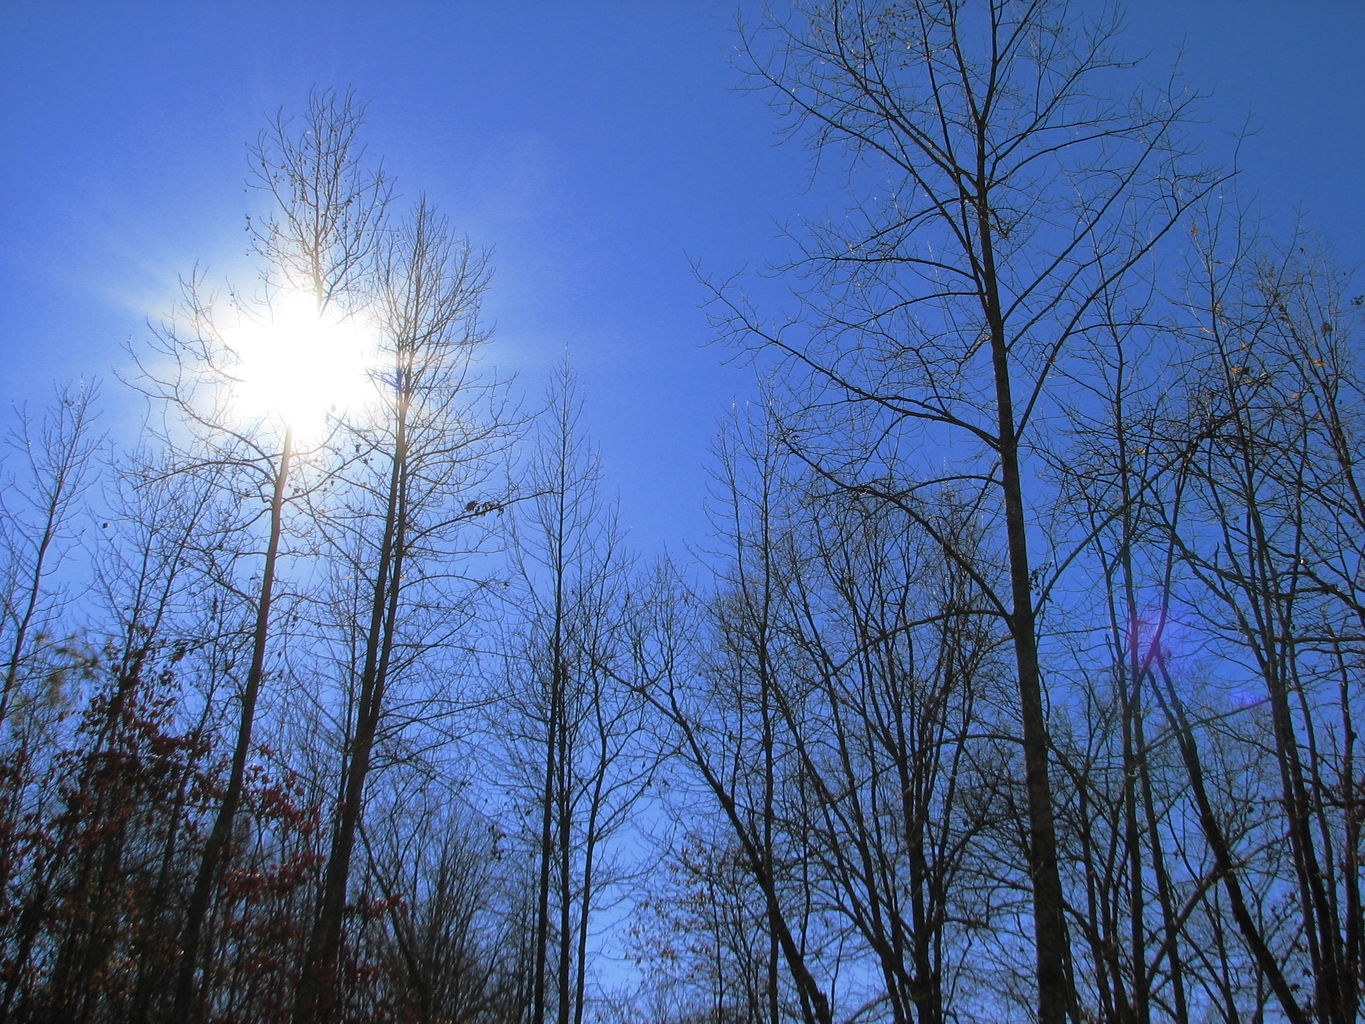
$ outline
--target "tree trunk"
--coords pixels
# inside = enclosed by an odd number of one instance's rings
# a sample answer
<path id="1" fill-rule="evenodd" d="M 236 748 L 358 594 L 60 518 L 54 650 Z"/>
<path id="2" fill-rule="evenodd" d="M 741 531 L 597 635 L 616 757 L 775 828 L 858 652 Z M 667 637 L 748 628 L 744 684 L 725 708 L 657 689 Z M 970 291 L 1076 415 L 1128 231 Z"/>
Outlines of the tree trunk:
<path id="1" fill-rule="evenodd" d="M 293 445 L 292 429 L 286 428 L 279 464 L 276 470 L 270 508 L 269 535 L 258 596 L 252 640 L 252 656 L 242 697 L 241 710 L 227 788 L 202 854 L 193 890 L 187 909 L 182 959 L 177 983 L 173 1014 L 175 1019 L 188 1022 L 200 1019 L 204 994 L 195 983 L 204 928 L 243 792 L 247 758 L 250 750 L 256 707 L 263 678 L 270 615 Z"/>

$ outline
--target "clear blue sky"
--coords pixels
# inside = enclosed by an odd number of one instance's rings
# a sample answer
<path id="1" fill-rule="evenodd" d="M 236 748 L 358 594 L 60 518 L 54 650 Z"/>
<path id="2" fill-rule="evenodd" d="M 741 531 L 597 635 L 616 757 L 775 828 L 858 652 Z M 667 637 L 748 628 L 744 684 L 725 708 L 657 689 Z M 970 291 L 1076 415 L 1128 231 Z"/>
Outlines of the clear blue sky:
<path id="1" fill-rule="evenodd" d="M 101 376 L 113 400 L 124 340 L 137 338 L 197 261 L 222 275 L 243 263 L 244 147 L 275 108 L 299 108 L 312 85 L 353 87 L 370 108 L 368 139 L 410 197 L 424 190 L 476 244 L 496 250 L 488 312 L 498 325 L 493 361 L 523 375 L 536 395 L 545 369 L 567 349 L 585 381 L 591 426 L 641 547 L 700 539 L 705 450 L 723 408 L 750 391 L 750 377 L 709 340 L 689 256 L 719 275 L 782 257 L 776 222 L 811 206 L 802 154 L 773 146 L 771 116 L 728 66 L 737 8 L 731 0 L 523 3 L 469 2 L 275 3 L 2 0 L 0 24 L 0 402 L 42 401 L 53 380 Z M 1155 69 L 1183 44 L 1185 77 L 1215 95 L 1207 107 L 1214 146 L 1249 116 L 1258 133 L 1241 148 L 1246 186 L 1281 227 L 1301 211 L 1346 263 L 1358 263 L 1365 211 L 1362 200 L 1365 3 L 1353 0 L 1142 0 L 1129 5 L 1130 49 L 1153 52 Z"/>

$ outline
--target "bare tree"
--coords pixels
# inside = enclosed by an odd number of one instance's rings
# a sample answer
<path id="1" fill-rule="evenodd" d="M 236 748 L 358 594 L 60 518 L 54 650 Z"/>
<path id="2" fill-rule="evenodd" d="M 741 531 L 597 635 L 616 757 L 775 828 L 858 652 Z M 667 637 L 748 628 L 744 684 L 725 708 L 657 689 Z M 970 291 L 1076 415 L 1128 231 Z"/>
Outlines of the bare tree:
<path id="1" fill-rule="evenodd" d="M 727 291 L 718 292 L 718 320 L 739 345 L 779 356 L 790 383 L 789 446 L 831 481 L 911 511 L 922 507 L 915 490 L 955 480 L 979 489 L 981 509 L 1007 561 L 1006 585 L 978 581 L 1012 638 L 1027 799 L 1028 857 L 1039 1020 L 1054 1024 L 1078 1012 L 1058 863 L 1038 611 L 1054 575 L 1040 565 L 1034 457 L 1057 401 L 1056 379 L 1074 346 L 1088 333 L 1100 298 L 1129 278 L 1209 181 L 1181 174 L 1178 131 L 1189 101 L 1135 89 L 1111 49 L 1114 20 L 1088 21 L 1063 5 L 1035 0 L 986 0 L 975 4 L 930 0 L 883 8 L 852 0 L 811 5 L 746 37 L 744 66 L 781 115 L 786 133 L 846 169 L 852 209 L 838 224 L 809 226 L 793 273 L 803 277 L 802 310 L 779 328 L 768 328 Z M 932 449 L 952 453 L 947 474 L 927 464 L 896 470 Z M 945 555 L 966 567 L 968 560 L 945 538 Z"/>
<path id="2" fill-rule="evenodd" d="M 972 516 L 945 493 L 932 535 L 893 504 L 832 487 L 782 450 L 770 422 L 738 426 L 721 444 L 714 522 L 728 545 L 690 699 L 663 703 L 685 738 L 685 752 L 719 804 L 734 838 L 732 853 L 766 901 L 765 1020 L 820 1013 L 815 977 L 826 978 L 827 1013 L 843 1015 L 849 1006 L 874 1007 L 894 1021 L 937 1022 L 946 1019 L 951 996 L 972 973 L 967 952 L 990 921 L 989 900 L 981 902 L 978 846 L 987 830 L 994 786 L 980 766 L 994 761 L 988 736 L 998 728 L 985 709 L 997 706 L 1001 636 L 970 572 L 943 557 L 939 537 L 950 536 L 977 575 L 994 575 L 979 547 Z M 783 963 L 799 982 L 791 999 L 777 972 Z M 799 938 L 797 955 L 784 948 L 783 930 Z"/>
<path id="3" fill-rule="evenodd" d="M 538 834 L 532 842 L 536 879 L 531 1020 L 582 1024 L 589 999 L 590 939 L 601 913 L 623 898 L 620 885 L 631 872 L 615 856 L 611 841 L 630 825 L 631 816 L 650 778 L 655 758 L 644 744 L 645 702 L 620 678 L 627 650 L 631 562 L 625 551 L 614 508 L 601 497 L 599 459 L 581 431 L 582 401 L 572 369 L 561 365 L 549 389 L 538 442 L 526 475 L 527 498 L 509 522 L 521 627 L 507 653 L 515 689 L 511 700 L 496 703 L 497 712 L 517 711 L 508 750 L 526 790 L 519 798 L 535 811 Z"/>
<path id="4" fill-rule="evenodd" d="M 771 1024 L 789 1015 L 808 1022 L 834 1021 L 837 967 L 827 956 L 828 939 L 813 905 L 814 892 L 797 866 L 809 863 L 808 830 L 800 757 L 791 737 L 804 735 L 803 683 L 786 683 L 787 647 L 780 625 L 782 597 L 791 563 L 781 554 L 786 541 L 783 458 L 770 422 L 736 413 L 717 442 L 716 490 L 710 510 L 720 544 L 715 593 L 703 597 L 687 591 L 663 569 L 657 587 L 653 646 L 641 652 L 649 700 L 676 732 L 680 758 L 697 777 L 704 799 L 720 817 L 719 831 L 734 838 L 711 855 L 731 859 L 752 888 L 752 912 L 762 931 L 753 938 L 756 961 L 740 969 L 760 972 L 756 1011 Z M 722 999 L 717 1014 L 730 1011 Z"/>
<path id="5" fill-rule="evenodd" d="M 375 275 L 377 325 L 383 333 L 375 373 L 378 397 L 374 408 L 360 410 L 349 425 L 352 454 L 341 476 L 347 493 L 328 497 L 334 507 L 322 512 L 337 563 L 357 590 L 356 620 L 347 623 L 350 715 L 345 726 L 341 784 L 319 910 L 312 930 L 294 1014 L 296 1022 L 331 1018 L 336 997 L 337 965 L 353 852 L 363 812 L 365 785 L 386 732 L 402 727 L 395 719 L 394 686 L 425 669 L 433 656 L 448 651 L 470 619 L 450 587 L 460 570 L 455 561 L 472 522 L 502 510 L 503 501 L 486 490 L 493 457 L 512 439 L 513 427 L 500 408 L 501 386 L 478 377 L 476 361 L 486 336 L 478 315 L 488 277 L 485 258 L 451 235 L 449 228 L 423 200 L 406 223 L 386 241 Z M 465 548 L 477 547 L 477 539 L 465 539 Z"/>
<path id="6" fill-rule="evenodd" d="M 0 556 L 5 559 L 0 571 L 0 641 L 3 645 L 3 681 L 0 685 L 0 735 L 17 700 L 41 695 L 17 693 L 28 671 L 60 637 L 54 636 L 55 620 L 69 600 L 66 587 L 55 581 L 67 557 L 82 497 L 94 475 L 97 451 L 102 442 L 94 429 L 97 389 L 90 385 L 60 388 L 39 422 L 22 410 L 8 440 L 9 455 L 19 458 L 21 465 L 7 464 L 6 501 L 0 504 Z"/>
<path id="7" fill-rule="evenodd" d="M 1201 623 L 1226 672 L 1266 710 L 1264 745 L 1273 752 L 1278 775 L 1273 802 L 1283 817 L 1269 828 L 1288 853 L 1287 878 L 1260 857 L 1244 854 L 1216 822 L 1205 819 L 1206 840 L 1245 876 L 1262 869 L 1291 891 L 1296 936 L 1279 949 L 1251 912 L 1262 889 L 1248 876 L 1243 911 L 1229 891 L 1240 932 L 1288 1018 L 1338 1023 L 1358 1016 L 1360 964 L 1360 834 L 1350 811 L 1352 740 L 1361 708 L 1344 684 L 1342 670 L 1359 658 L 1360 491 L 1358 442 L 1362 395 L 1349 343 L 1360 317 L 1339 289 L 1345 278 L 1298 243 L 1281 248 L 1250 248 L 1235 230 L 1231 244 L 1224 240 L 1221 216 L 1202 224 L 1203 271 L 1193 277 L 1192 373 L 1184 431 L 1172 430 L 1172 439 L 1184 441 L 1178 475 L 1179 499 L 1163 524 L 1200 612 Z M 1192 723 L 1179 727 L 1190 772 L 1201 771 Z M 1163 685 L 1172 672 L 1168 658 L 1156 649 L 1150 656 Z M 1312 1000 L 1295 995 L 1299 971 L 1313 980 Z M 1162 685 L 1171 715 L 1183 715 L 1179 694 Z"/>
<path id="8" fill-rule="evenodd" d="M 209 986 L 199 984 L 204 930 L 241 801 L 266 663 L 287 515 L 304 488 L 296 477 L 300 443 L 297 425 L 276 409 L 248 413 L 241 404 L 242 351 L 220 324 L 221 312 L 198 278 L 185 286 L 185 303 L 179 317 L 157 331 L 147 351 L 135 352 L 142 373 L 136 385 L 159 405 L 166 420 L 162 433 L 175 452 L 179 472 L 232 469 L 223 479 L 249 510 L 236 533 L 245 537 L 260 527 L 265 532 L 259 575 L 240 593 L 251 614 L 249 666 L 241 683 L 240 710 L 226 786 L 205 845 L 187 911 L 183 960 L 177 984 L 176 1015 L 185 1020 L 198 1018 Z M 261 258 L 265 308 L 293 293 L 308 296 L 318 315 L 339 316 L 354 312 L 361 278 L 370 265 L 389 189 L 381 173 L 365 167 L 357 138 L 363 112 L 348 94 L 314 93 L 299 124 L 278 116 L 252 151 L 257 185 L 274 205 L 272 212 L 251 228 Z M 240 317 L 266 317 L 235 294 L 231 305 Z"/>

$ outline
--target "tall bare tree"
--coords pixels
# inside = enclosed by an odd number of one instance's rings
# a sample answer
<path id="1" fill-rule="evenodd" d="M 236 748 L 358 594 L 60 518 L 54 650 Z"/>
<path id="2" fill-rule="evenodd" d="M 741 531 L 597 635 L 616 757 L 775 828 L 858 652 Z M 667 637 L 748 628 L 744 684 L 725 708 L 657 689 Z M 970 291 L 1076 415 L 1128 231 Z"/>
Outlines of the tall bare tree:
<path id="1" fill-rule="evenodd" d="M 158 330 L 147 350 L 135 353 L 142 373 L 136 384 L 159 406 L 166 420 L 163 435 L 176 453 L 179 472 L 233 469 L 223 477 L 247 510 L 238 534 L 265 533 L 258 575 L 240 594 L 249 609 L 249 664 L 241 684 L 240 709 L 227 781 L 206 842 L 188 906 L 183 959 L 177 985 L 176 1016 L 186 1020 L 198 1018 L 210 985 L 200 983 L 204 930 L 241 802 L 272 627 L 272 606 L 285 552 L 283 544 L 287 516 L 302 491 L 296 465 L 301 454 L 298 427 L 282 410 L 248 411 L 241 403 L 242 351 L 221 325 L 222 312 L 199 278 L 187 282 L 182 312 Z M 266 196 L 271 208 L 264 218 L 249 224 L 261 265 L 264 308 L 292 294 L 306 295 L 319 316 L 335 318 L 354 312 L 366 272 L 371 268 L 389 190 L 382 173 L 367 166 L 357 137 L 364 113 L 348 93 L 317 92 L 299 122 L 278 116 L 252 149 L 253 185 Z M 236 294 L 231 303 L 240 317 L 269 317 Z"/>
<path id="2" fill-rule="evenodd" d="M 654 758 L 644 743 L 644 702 L 622 677 L 627 649 L 631 560 L 626 554 L 614 507 L 601 496 L 599 459 L 581 429 L 583 403 L 573 371 L 564 363 L 554 377 L 526 478 L 527 497 L 509 524 L 523 629 L 508 652 L 516 695 L 494 707 L 517 710 L 510 751 L 527 791 L 519 799 L 535 811 L 537 834 L 532 844 L 536 879 L 531 1020 L 582 1024 L 589 1001 L 591 938 L 602 912 L 621 899 L 620 884 L 631 871 L 613 850 L 612 840 L 626 828 L 652 773 Z"/>
<path id="3" fill-rule="evenodd" d="M 1151 92 L 1122 74 L 1127 65 L 1112 52 L 1113 17 L 1090 20 L 1066 5 L 1038 0 L 922 0 L 888 7 L 850 0 L 800 6 L 787 20 L 750 32 L 742 49 L 745 68 L 779 113 L 785 133 L 844 168 L 851 210 L 836 223 L 811 225 L 801 239 L 802 257 L 788 269 L 802 278 L 802 309 L 779 327 L 768 327 L 727 290 L 718 294 L 717 319 L 738 345 L 775 354 L 790 382 L 789 446 L 831 481 L 918 513 L 925 483 L 977 487 L 981 511 L 1007 562 L 1006 584 L 979 581 L 1012 642 L 1027 802 L 1027 871 L 1033 894 L 1032 925 L 1039 1020 L 1053 1024 L 1078 1013 L 1057 855 L 1046 696 L 1040 656 L 1039 608 L 1054 574 L 1041 562 L 1035 450 L 1047 442 L 1046 422 L 1061 401 L 1054 383 L 1105 293 L 1128 279 L 1209 181 L 1183 173 L 1178 160 L 1187 100 Z M 944 537 L 945 555 L 965 567 L 969 561 Z M 947 473 L 917 452 L 946 453 Z"/>
<path id="4" fill-rule="evenodd" d="M 348 426 L 351 454 L 340 476 L 347 494 L 327 497 L 332 507 L 321 512 L 337 564 L 357 590 L 355 620 L 345 624 L 350 656 L 339 661 L 347 675 L 348 706 L 354 711 L 345 723 L 342 776 L 319 910 L 313 925 L 294 1014 L 296 1022 L 331 1018 L 335 1009 L 338 957 L 353 854 L 363 813 L 365 785 L 386 732 L 402 727 L 395 719 L 394 686 L 431 666 L 433 655 L 448 654 L 471 617 L 452 587 L 462 549 L 477 548 L 480 527 L 470 523 L 502 510 L 504 501 L 487 491 L 493 456 L 511 441 L 512 427 L 499 405 L 503 390 L 496 382 L 480 378 L 476 362 L 486 337 L 478 314 L 488 278 L 485 258 L 451 233 L 447 224 L 422 200 L 409 219 L 386 239 L 374 275 L 373 315 L 382 334 L 374 372 L 377 396 L 374 406 L 357 410 Z"/>

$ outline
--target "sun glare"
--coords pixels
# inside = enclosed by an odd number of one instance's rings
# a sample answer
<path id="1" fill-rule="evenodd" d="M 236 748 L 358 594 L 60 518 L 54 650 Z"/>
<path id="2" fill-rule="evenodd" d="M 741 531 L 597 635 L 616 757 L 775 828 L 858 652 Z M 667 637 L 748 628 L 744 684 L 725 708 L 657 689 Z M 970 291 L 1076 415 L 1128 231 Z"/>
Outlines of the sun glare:
<path id="1" fill-rule="evenodd" d="M 223 332 L 223 338 L 235 357 L 231 401 L 236 414 L 244 419 L 279 418 L 301 438 L 317 438 L 326 428 L 330 417 L 364 405 L 374 393 L 369 371 L 376 347 L 365 317 L 319 313 L 311 294 L 290 293 L 274 297 L 268 308 L 259 313 L 244 313 L 234 327 Z"/>

